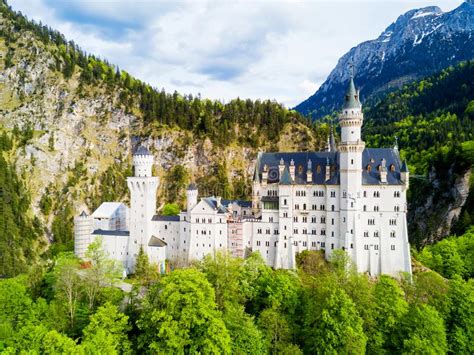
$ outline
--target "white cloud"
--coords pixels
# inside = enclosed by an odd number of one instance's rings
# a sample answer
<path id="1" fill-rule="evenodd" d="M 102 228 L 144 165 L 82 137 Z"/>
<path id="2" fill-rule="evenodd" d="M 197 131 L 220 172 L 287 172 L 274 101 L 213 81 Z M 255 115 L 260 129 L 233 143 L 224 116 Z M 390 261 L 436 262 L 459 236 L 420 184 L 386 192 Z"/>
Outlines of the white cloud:
<path id="1" fill-rule="evenodd" d="M 201 94 L 205 97 L 228 100 L 235 97 L 265 98 L 276 99 L 291 107 L 311 95 L 325 79 L 340 57 L 352 47 L 363 41 L 377 37 L 384 29 L 400 15 L 409 9 L 431 5 L 438 5 L 445 11 L 450 10 L 460 4 L 462 0 L 404 1 L 252 1 L 198 1 L 176 2 L 168 1 L 80 0 L 30 0 L 27 5 L 21 0 L 9 0 L 13 8 L 64 33 L 68 39 L 72 39 L 89 53 L 96 54 L 158 88 L 184 93 Z"/>

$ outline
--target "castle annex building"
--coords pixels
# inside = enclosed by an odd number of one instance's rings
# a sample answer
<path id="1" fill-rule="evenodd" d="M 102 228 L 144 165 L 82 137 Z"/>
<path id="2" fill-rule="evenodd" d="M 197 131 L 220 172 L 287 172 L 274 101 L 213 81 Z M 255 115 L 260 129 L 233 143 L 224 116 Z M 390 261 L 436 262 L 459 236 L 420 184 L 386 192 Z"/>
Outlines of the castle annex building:
<path id="1" fill-rule="evenodd" d="M 140 146 L 133 156 L 135 174 L 127 180 L 131 195 L 131 209 L 121 203 L 105 202 L 90 216 L 83 213 L 75 218 L 75 253 L 83 258 L 88 245 L 99 235 L 103 238 L 104 247 L 112 258 L 121 261 L 128 271 L 133 271 L 140 246 L 144 248 L 151 261 L 163 266 L 166 258 L 181 266 L 222 250 L 243 258 L 250 252 L 258 250 L 268 265 L 276 268 L 295 268 L 295 254 L 307 250 L 325 250 L 327 259 L 335 249 L 343 249 L 349 254 L 360 272 L 366 272 L 371 275 L 388 274 L 396 276 L 401 272 L 411 273 L 410 247 L 408 241 L 406 214 L 406 194 L 409 174 L 406 163 L 401 162 L 397 148 L 366 148 L 361 136 L 363 117 L 359 95 L 351 77 L 339 119 L 341 130 L 340 143 L 336 146 L 332 133 L 326 152 L 260 153 L 257 158 L 252 189 L 252 201 L 232 201 L 214 197 L 198 198 L 198 187 L 192 183 L 187 190 L 187 209 L 176 216 L 161 216 L 156 214 L 156 192 L 159 182 L 158 178 L 152 176 L 153 157 L 146 148 Z"/>

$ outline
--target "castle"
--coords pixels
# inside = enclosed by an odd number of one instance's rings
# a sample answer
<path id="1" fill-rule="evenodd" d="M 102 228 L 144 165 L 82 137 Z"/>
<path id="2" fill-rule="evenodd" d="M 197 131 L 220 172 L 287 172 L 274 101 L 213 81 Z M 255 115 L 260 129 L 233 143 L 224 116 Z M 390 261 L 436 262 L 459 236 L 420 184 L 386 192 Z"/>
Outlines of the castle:
<path id="1" fill-rule="evenodd" d="M 84 213 L 75 218 L 75 254 L 83 258 L 88 245 L 98 236 L 102 236 L 104 247 L 111 257 L 122 262 L 127 271 L 133 271 L 139 248 L 143 247 L 151 261 L 163 268 L 166 259 L 180 266 L 222 250 L 236 257 L 245 257 L 250 251 L 259 251 L 268 265 L 277 268 L 295 268 L 295 254 L 307 250 L 324 250 L 327 259 L 335 249 L 345 250 L 354 262 L 359 272 L 366 272 L 372 275 L 387 274 L 396 276 L 401 272 L 411 273 L 411 262 L 406 219 L 406 194 L 409 178 L 407 163 L 401 162 L 397 148 L 366 148 L 361 138 L 363 115 L 359 95 L 351 77 L 340 116 L 341 138 L 337 147 L 332 133 L 325 152 L 259 153 L 252 182 L 252 201 L 232 201 L 214 197 L 198 198 L 198 187 L 192 183 L 187 190 L 187 208 L 177 216 L 161 216 L 156 214 L 156 195 L 159 179 L 152 176 L 153 157 L 143 145 L 133 154 L 134 176 L 127 179 L 130 195 L 130 210 L 123 203 L 105 202 L 90 216 Z"/>

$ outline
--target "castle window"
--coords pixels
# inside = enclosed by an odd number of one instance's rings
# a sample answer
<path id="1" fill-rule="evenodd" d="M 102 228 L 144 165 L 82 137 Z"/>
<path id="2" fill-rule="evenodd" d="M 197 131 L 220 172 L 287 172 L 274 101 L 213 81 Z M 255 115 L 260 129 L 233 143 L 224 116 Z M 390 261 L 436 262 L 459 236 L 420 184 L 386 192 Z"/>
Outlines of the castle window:
<path id="1" fill-rule="evenodd" d="M 284 244 L 284 248 L 286 248 L 287 247 L 287 243 L 285 242 Z"/>
<path id="2" fill-rule="evenodd" d="M 391 245 L 391 250 L 395 250 L 395 245 Z"/>
<path id="3" fill-rule="evenodd" d="M 390 166 L 390 170 L 391 172 L 395 172 L 395 168 L 394 164 L 391 164 Z"/>
<path id="4" fill-rule="evenodd" d="M 379 206 L 375 205 L 374 207 L 374 211 L 377 212 L 379 211 Z"/>
<path id="5" fill-rule="evenodd" d="M 333 205 L 331 205 L 331 211 L 335 211 L 335 206 Z"/>
<path id="6" fill-rule="evenodd" d="M 163 226 L 166 227 L 163 229 L 167 230 L 167 225 Z"/>
<path id="7" fill-rule="evenodd" d="M 311 219 L 311 223 L 317 223 L 317 221 L 316 217 L 312 217 Z"/>
<path id="8" fill-rule="evenodd" d="M 347 195 L 346 191 L 343 191 L 343 198 L 346 198 L 347 196 Z"/>
<path id="9" fill-rule="evenodd" d="M 399 212 L 399 208 L 400 209 L 398 205 L 396 205 L 395 207 L 394 205 L 394 210 L 395 212 Z"/>
<path id="10" fill-rule="evenodd" d="M 286 207 L 287 203 L 287 199 L 284 199 L 284 204 Z"/>
<path id="11" fill-rule="evenodd" d="M 371 172 L 372 167 L 371 166 L 369 163 L 366 168 L 368 172 Z"/>
<path id="12" fill-rule="evenodd" d="M 295 204 L 295 209 L 298 210 L 299 210 L 299 204 Z"/>
<path id="13" fill-rule="evenodd" d="M 390 237 L 393 238 L 397 237 L 396 236 L 396 232 L 395 231 L 391 231 L 390 233 Z"/>
<path id="14" fill-rule="evenodd" d="M 350 246 L 351 249 L 353 249 L 353 243 L 351 243 Z"/>
<path id="15" fill-rule="evenodd" d="M 395 191 L 394 193 L 394 197 L 399 198 L 400 196 L 400 191 Z"/>
<path id="16" fill-rule="evenodd" d="M 307 223 L 307 217 L 304 216 L 303 219 L 303 223 Z"/>
<path id="17" fill-rule="evenodd" d="M 294 222 L 298 222 L 298 217 L 297 216 L 293 216 L 295 217 L 293 218 Z"/>
<path id="18" fill-rule="evenodd" d="M 316 230 L 313 229 L 311 234 L 314 235 L 316 235 L 316 233 L 317 235 Z"/>
<path id="19" fill-rule="evenodd" d="M 321 247 L 324 248 L 325 248 L 325 242 L 321 242 Z"/>
<path id="20" fill-rule="evenodd" d="M 396 219 L 390 219 L 389 221 L 389 225 L 396 225 Z"/>
<path id="21" fill-rule="evenodd" d="M 325 229 L 322 229 L 321 231 L 321 235 L 325 236 L 326 234 L 326 233 Z"/>
<path id="22" fill-rule="evenodd" d="M 331 220 L 331 224 L 334 225 L 335 221 L 333 217 Z"/>
<path id="23" fill-rule="evenodd" d="M 331 249 L 334 249 L 334 243 L 331 243 Z"/>
<path id="24" fill-rule="evenodd" d="M 322 166 L 318 165 L 316 171 L 318 174 L 321 173 L 321 167 Z"/>
<path id="25" fill-rule="evenodd" d="M 351 160 L 351 164 L 353 165 L 354 164 L 354 160 L 352 158 Z"/>
<path id="26" fill-rule="evenodd" d="M 364 231 L 364 237 L 369 237 L 369 232 L 368 231 Z"/>
<path id="27" fill-rule="evenodd" d="M 298 229 L 294 229 L 294 234 L 298 234 Z"/>
<path id="28" fill-rule="evenodd" d="M 258 246 L 260 246 L 260 241 L 257 241 L 256 244 Z"/>
<path id="29" fill-rule="evenodd" d="M 367 209 L 367 207 L 365 204 L 363 207 L 363 208 L 364 213 Z"/>
<path id="30" fill-rule="evenodd" d="M 375 225 L 375 219 L 368 219 L 368 225 Z"/>
<path id="31" fill-rule="evenodd" d="M 379 232 L 377 231 L 374 232 L 374 237 L 378 237 L 377 238 L 379 237 Z"/>
<path id="32" fill-rule="evenodd" d="M 369 250 L 369 245 L 367 244 L 364 245 L 364 250 Z"/>
<path id="33" fill-rule="evenodd" d="M 303 173 L 303 167 L 304 166 L 300 165 L 298 167 L 298 173 L 301 174 Z"/>
<path id="34" fill-rule="evenodd" d="M 303 234 L 306 235 L 307 234 L 307 230 L 305 229 L 303 229 Z"/>
<path id="35" fill-rule="evenodd" d="M 288 217 L 288 213 L 286 212 L 284 212 L 283 215 L 284 218 L 287 218 Z"/>
<path id="36" fill-rule="evenodd" d="M 374 192 L 373 196 L 379 198 L 380 196 L 380 192 L 378 191 L 374 191 Z"/>
<path id="37" fill-rule="evenodd" d="M 272 223 L 273 221 L 273 217 L 269 217 L 269 222 Z"/>
<path id="38" fill-rule="evenodd" d="M 321 217 L 321 223 L 324 224 L 326 223 L 325 217 Z"/>
<path id="39" fill-rule="evenodd" d="M 317 210 L 317 205 L 312 205 L 312 210 Z"/>
<path id="40" fill-rule="evenodd" d="M 271 233 L 270 229 L 266 229 L 266 233 L 267 235 L 271 234 Z"/>
<path id="41" fill-rule="evenodd" d="M 265 246 L 269 247 L 270 246 L 269 243 L 271 242 L 267 241 L 265 242 Z"/>
<path id="42" fill-rule="evenodd" d="M 336 197 L 336 192 L 335 191 L 331 191 L 330 196 L 332 197 Z"/>
<path id="43" fill-rule="evenodd" d="M 306 247 L 307 246 L 307 242 L 305 241 L 303 241 L 303 247 Z"/>
<path id="44" fill-rule="evenodd" d="M 324 211 L 325 209 L 325 205 L 320 205 L 320 210 Z"/>
<path id="45" fill-rule="evenodd" d="M 374 250 L 379 250 L 379 245 L 377 244 L 374 245 Z"/>
<path id="46" fill-rule="evenodd" d="M 306 204 L 303 204 L 303 210 L 306 210 Z"/>

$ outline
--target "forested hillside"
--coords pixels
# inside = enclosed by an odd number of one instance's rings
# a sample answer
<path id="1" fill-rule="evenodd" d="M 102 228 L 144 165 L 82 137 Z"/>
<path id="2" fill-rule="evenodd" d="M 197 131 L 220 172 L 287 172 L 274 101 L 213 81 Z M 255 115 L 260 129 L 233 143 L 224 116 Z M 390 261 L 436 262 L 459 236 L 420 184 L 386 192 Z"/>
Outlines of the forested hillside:
<path id="1" fill-rule="evenodd" d="M 183 202 L 185 188 L 192 179 L 198 183 L 202 194 L 214 194 L 229 198 L 248 197 L 249 179 L 258 150 L 299 150 L 318 149 L 324 147 L 328 126 L 322 125 L 316 129 L 297 113 L 286 109 L 281 104 L 271 101 L 236 99 L 226 103 L 156 89 L 103 60 L 84 52 L 61 34 L 41 24 L 37 24 L 16 13 L 3 2 L 0 6 L 0 132 L 12 142 L 8 152 L 3 154 L 10 173 L 23 189 L 12 190 L 23 203 L 22 208 L 12 215 L 4 215 L 7 220 L 0 232 L 0 254 L 6 264 L 11 261 L 11 255 L 37 254 L 42 247 L 28 249 L 31 242 L 48 249 L 48 256 L 73 248 L 72 217 L 82 210 L 92 211 L 104 200 L 116 200 L 127 201 L 126 177 L 131 174 L 130 153 L 139 142 L 147 145 L 155 155 L 157 164 L 155 172 L 161 179 L 158 208 L 165 202 Z M 15 258 L 19 267 L 1 269 L 0 275 L 13 275 L 27 267 L 27 257 Z M 26 224 L 19 221 L 25 214 L 34 224 L 35 234 L 24 228 L 14 231 L 12 226 Z M 3 193 L 0 203 L 9 208 L 8 194 Z"/>
<path id="2" fill-rule="evenodd" d="M 443 237 L 451 232 L 464 233 L 474 219 L 474 212 L 472 208 L 473 191 L 472 186 L 471 170 L 474 159 L 474 61 L 469 61 L 446 69 L 435 75 L 406 86 L 401 90 L 387 95 L 374 105 L 366 110 L 363 134 L 368 146 L 376 147 L 394 145 L 397 136 L 401 157 L 407 159 L 411 174 L 409 196 L 409 214 L 410 238 L 413 244 L 419 245 Z"/>

